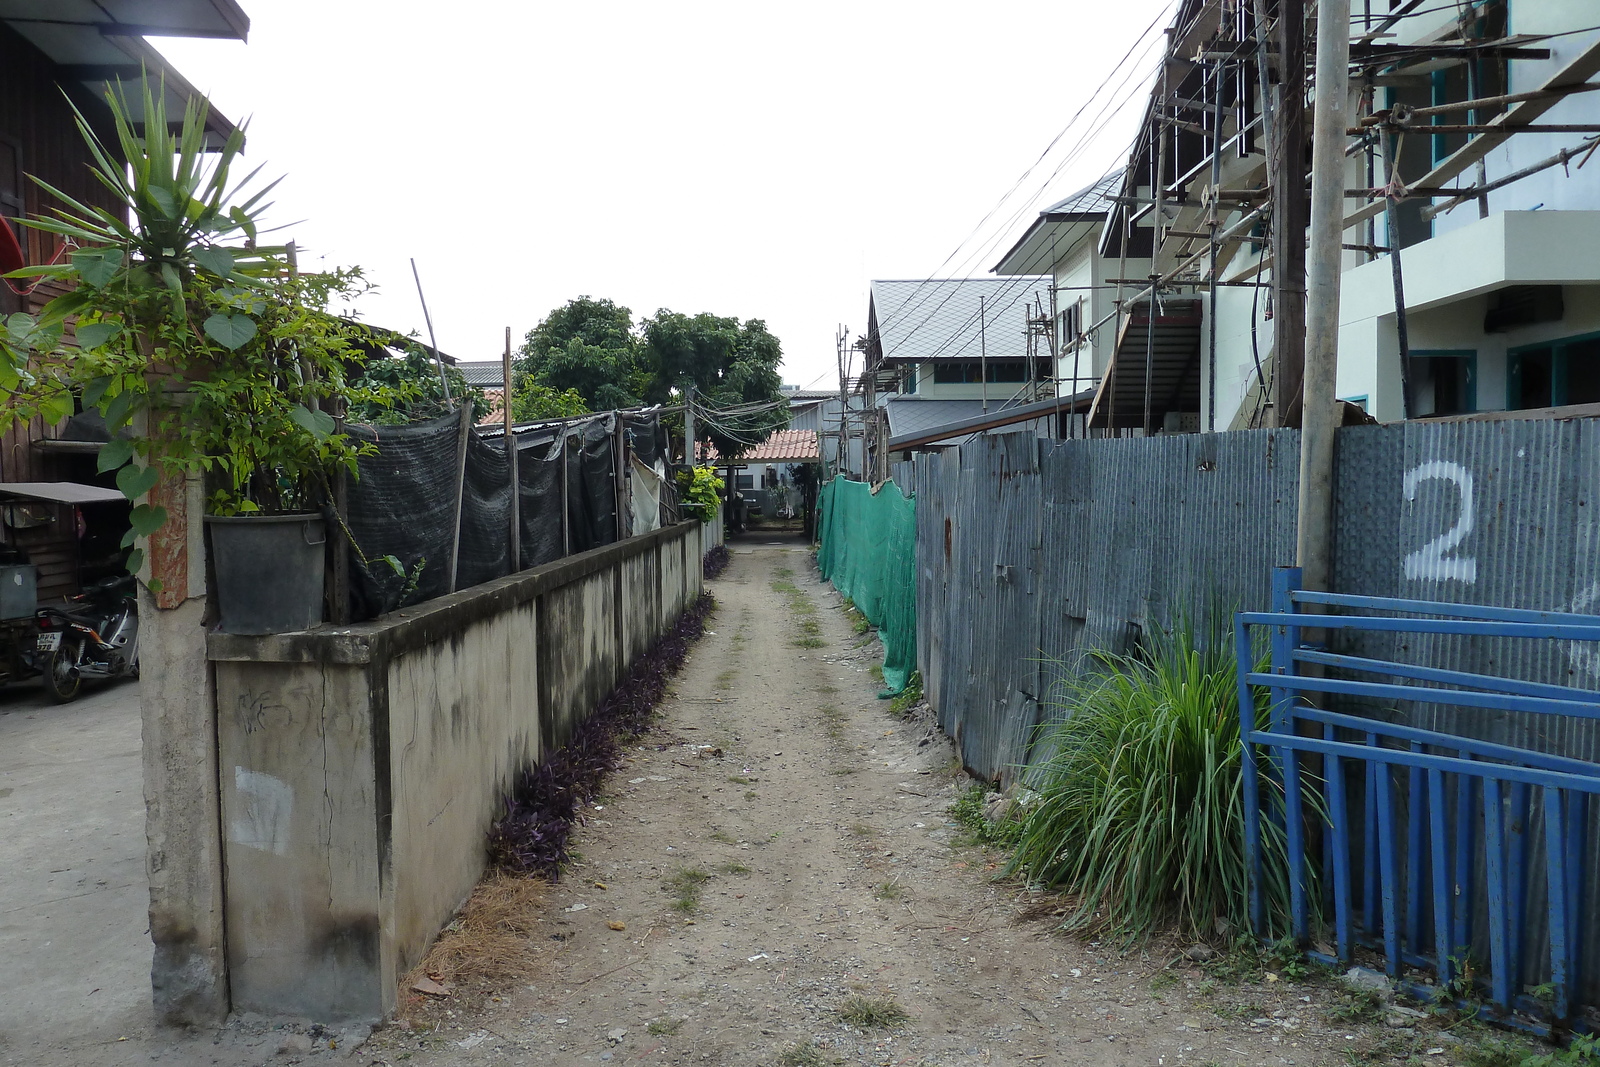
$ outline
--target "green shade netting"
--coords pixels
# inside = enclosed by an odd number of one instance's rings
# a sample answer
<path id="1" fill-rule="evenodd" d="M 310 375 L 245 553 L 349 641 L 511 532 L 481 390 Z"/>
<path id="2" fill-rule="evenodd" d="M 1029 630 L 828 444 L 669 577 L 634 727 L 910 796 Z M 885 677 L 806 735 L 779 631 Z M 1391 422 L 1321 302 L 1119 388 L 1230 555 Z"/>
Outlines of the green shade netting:
<path id="1" fill-rule="evenodd" d="M 822 489 L 818 563 L 822 576 L 853 603 L 878 630 L 885 652 L 883 671 L 886 688 L 893 693 L 901 692 L 916 665 L 915 564 L 915 505 L 889 480 L 875 494 L 867 483 L 836 477 Z"/>

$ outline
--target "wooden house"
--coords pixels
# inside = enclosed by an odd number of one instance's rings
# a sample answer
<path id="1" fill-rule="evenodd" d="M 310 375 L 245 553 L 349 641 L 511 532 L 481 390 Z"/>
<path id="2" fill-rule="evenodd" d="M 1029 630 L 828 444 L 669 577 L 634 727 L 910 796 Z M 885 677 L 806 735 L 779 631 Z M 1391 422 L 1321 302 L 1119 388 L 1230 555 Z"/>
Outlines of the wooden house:
<path id="1" fill-rule="evenodd" d="M 121 210 L 90 171 L 91 157 L 75 124 L 72 105 L 82 111 L 107 145 L 116 145 L 103 92 L 118 79 L 132 86 L 145 71 L 164 86 L 169 114 L 181 114 L 186 100 L 197 91 L 145 40 L 145 36 L 195 36 L 245 40 L 250 22 L 244 12 L 231 0 L 0 0 L 0 225 L 11 226 L 29 263 L 47 263 L 64 252 L 55 236 L 15 225 L 14 219 L 46 214 L 58 204 L 32 179 L 36 177 L 84 203 Z M 28 504 L 0 508 L 4 539 L 36 565 L 41 600 L 74 592 L 81 577 L 93 577 L 98 557 L 115 548 L 126 519 L 127 505 Z M 0 435 L 0 483 L 63 481 L 110 484 L 95 471 L 96 441 L 69 439 L 97 436 L 74 419 L 55 427 L 35 418 Z M 60 291 L 47 284 L 27 291 L 0 281 L 0 317 L 20 311 L 35 311 Z M 234 128 L 225 117 L 213 113 L 207 122 L 211 139 L 218 145 Z"/>

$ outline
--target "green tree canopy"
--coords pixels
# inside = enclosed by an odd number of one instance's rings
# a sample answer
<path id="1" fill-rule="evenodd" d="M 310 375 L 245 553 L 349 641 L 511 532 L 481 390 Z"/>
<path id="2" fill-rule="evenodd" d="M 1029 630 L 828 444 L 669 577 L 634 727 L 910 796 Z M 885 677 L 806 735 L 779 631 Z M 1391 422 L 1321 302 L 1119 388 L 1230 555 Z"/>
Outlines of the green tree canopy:
<path id="1" fill-rule="evenodd" d="M 609 300 L 582 296 L 555 310 L 525 336 L 516 367 L 519 392 L 529 381 L 556 393 L 575 392 L 594 411 L 677 402 L 690 382 L 694 385 L 697 406 L 708 409 L 707 418 L 696 421 L 698 439 L 711 441 L 723 457 L 735 458 L 788 422 L 778 369 L 782 347 L 760 319 L 745 320 L 706 313 L 688 315 L 664 309 L 635 325 L 630 310 Z"/>
<path id="2" fill-rule="evenodd" d="M 531 379 L 525 379 L 513 397 L 512 410 L 514 422 L 521 423 L 570 418 L 589 414 L 591 409 L 587 405 L 583 396 L 573 389 L 560 391 Z"/>
<path id="3" fill-rule="evenodd" d="M 645 399 L 662 404 L 692 381 L 695 387 L 697 406 L 709 409 L 706 418 L 697 423 L 697 438 L 711 441 L 723 457 L 735 458 L 787 424 L 788 416 L 778 368 L 782 358 L 781 344 L 760 319 L 745 320 L 702 313 L 691 316 L 663 309 L 643 323 L 642 332 L 647 361 L 653 373 Z"/>
<path id="4" fill-rule="evenodd" d="M 475 421 L 480 422 L 489 415 L 491 406 L 482 389 L 469 384 L 461 371 L 454 365 L 445 365 L 445 377 L 449 380 L 451 400 L 445 400 L 438 367 L 430 350 L 413 340 L 396 335 L 380 336 L 380 344 L 373 345 L 374 354 L 360 371 L 360 382 L 374 395 L 351 403 L 347 418 L 353 422 L 377 425 L 406 423 L 437 417 L 457 410 L 464 397 L 473 403 Z M 389 355 L 384 347 L 400 350 L 400 356 Z"/>
<path id="5" fill-rule="evenodd" d="M 515 378 L 519 391 L 527 380 L 561 393 L 575 390 L 592 410 L 607 410 L 637 406 L 642 402 L 641 389 L 647 376 L 640 364 L 640 342 L 634 331 L 631 311 L 608 300 L 582 296 L 555 310 L 527 334 L 518 354 Z"/>

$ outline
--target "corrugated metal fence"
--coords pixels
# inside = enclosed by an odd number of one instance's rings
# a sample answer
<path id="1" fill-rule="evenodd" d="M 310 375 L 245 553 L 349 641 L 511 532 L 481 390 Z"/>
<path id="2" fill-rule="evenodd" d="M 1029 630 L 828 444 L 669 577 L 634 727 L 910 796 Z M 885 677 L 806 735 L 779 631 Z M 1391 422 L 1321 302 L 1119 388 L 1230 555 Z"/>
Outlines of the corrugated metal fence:
<path id="1" fill-rule="evenodd" d="M 1299 434 L 1271 430 L 1119 440 L 1043 441 L 1024 435 L 983 436 L 955 451 L 916 457 L 912 479 L 917 501 L 918 660 L 929 698 L 970 769 L 988 778 L 1009 779 L 1061 671 L 1074 671 L 1090 649 L 1126 650 L 1142 629 L 1186 619 L 1201 629 L 1219 613 L 1268 608 L 1272 567 L 1293 562 Z M 1600 536 L 1594 494 L 1600 479 L 1600 426 L 1591 421 L 1510 420 L 1478 423 L 1411 423 L 1343 429 L 1338 438 L 1335 587 L 1340 592 L 1558 610 L 1600 609 Z M 1438 666 L 1568 685 L 1600 684 L 1600 656 L 1555 641 L 1520 649 L 1500 640 L 1443 637 L 1409 655 L 1427 654 Z M 1590 759 L 1600 758 L 1600 737 L 1590 728 L 1515 716 L 1434 708 L 1406 709 L 1419 725 Z"/>
<path id="2" fill-rule="evenodd" d="M 1226 612 L 1269 609 L 1273 566 L 1293 563 L 1299 436 L 1291 430 L 1053 443 L 1019 435 L 979 438 L 954 452 L 917 457 L 911 482 L 916 490 L 919 662 L 928 696 L 970 770 L 990 779 L 1011 779 L 1037 722 L 1052 713 L 1048 695 L 1054 679 L 1079 668 L 1088 649 L 1127 650 L 1144 628 L 1188 620 L 1200 630 Z M 1334 590 L 1340 593 L 1559 611 L 1600 612 L 1600 421 L 1509 420 L 1473 423 L 1412 423 L 1342 429 L 1338 434 Z M 1543 683 L 1600 689 L 1600 653 L 1579 642 L 1433 634 L 1368 633 L 1336 640 L 1335 651 Z M 1594 719 L 1390 702 L 1339 708 L 1435 731 L 1600 762 L 1600 734 Z M 1600 893 L 1588 892 L 1578 966 L 1584 1003 L 1600 1003 Z M 1549 916 L 1530 900 L 1523 973 L 1536 982 L 1549 972 L 1537 952 Z M 1592 835 L 1582 884 L 1600 885 L 1600 849 Z M 1520 829 L 1542 841 L 1543 815 L 1536 804 Z M 1476 943 L 1485 943 L 1488 917 L 1480 903 L 1472 920 Z M 1543 858 L 1534 852 L 1526 877 L 1543 878 Z M 1473 881 L 1483 886 L 1486 873 L 1479 855 Z M 1409 812 L 1401 811 L 1401 838 L 1409 838 Z"/>

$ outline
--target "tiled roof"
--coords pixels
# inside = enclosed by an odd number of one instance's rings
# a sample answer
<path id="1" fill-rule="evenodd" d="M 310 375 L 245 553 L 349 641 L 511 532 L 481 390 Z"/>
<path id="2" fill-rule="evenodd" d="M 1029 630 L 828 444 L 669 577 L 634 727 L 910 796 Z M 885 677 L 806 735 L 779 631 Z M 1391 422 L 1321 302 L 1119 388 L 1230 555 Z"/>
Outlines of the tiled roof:
<path id="1" fill-rule="evenodd" d="M 1027 355 L 1025 336 L 1028 313 L 1041 307 L 1047 316 L 1051 305 L 1049 277 L 1021 277 L 906 280 L 875 280 L 870 283 L 871 307 L 885 361 L 921 360 L 930 358 L 976 360 L 986 351 L 988 358 L 1020 358 Z"/>
<path id="2" fill-rule="evenodd" d="M 819 460 L 818 433 L 813 430 L 780 430 L 774 432 L 767 440 L 749 450 L 734 462 L 738 464 L 775 463 L 783 462 L 794 463 Z M 698 447 L 701 460 L 716 462 L 721 458 L 714 446 L 702 442 Z"/>

